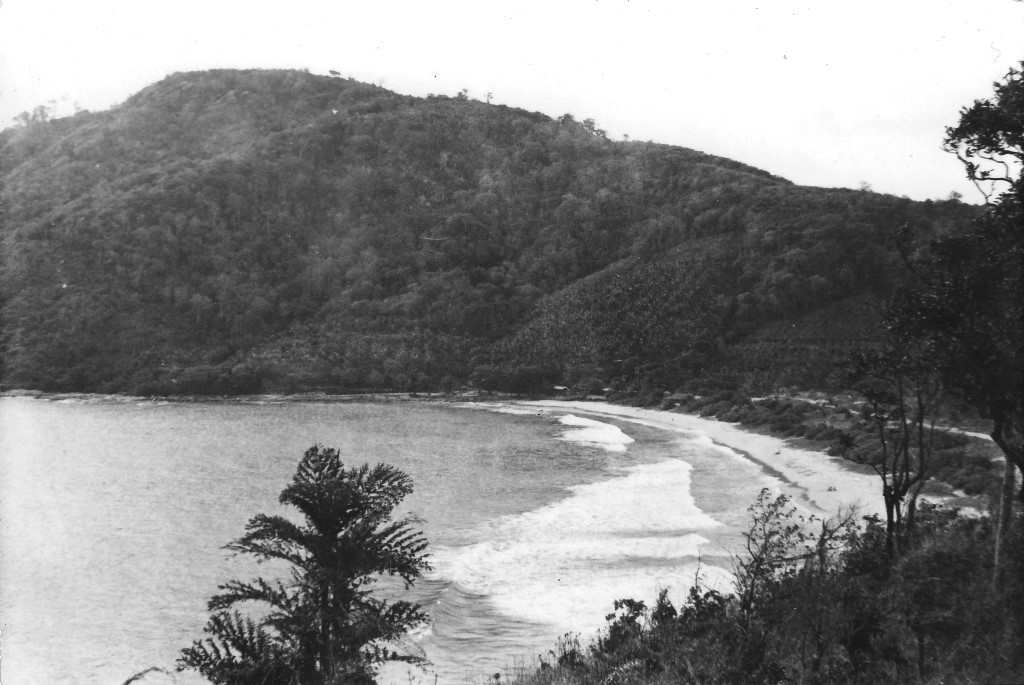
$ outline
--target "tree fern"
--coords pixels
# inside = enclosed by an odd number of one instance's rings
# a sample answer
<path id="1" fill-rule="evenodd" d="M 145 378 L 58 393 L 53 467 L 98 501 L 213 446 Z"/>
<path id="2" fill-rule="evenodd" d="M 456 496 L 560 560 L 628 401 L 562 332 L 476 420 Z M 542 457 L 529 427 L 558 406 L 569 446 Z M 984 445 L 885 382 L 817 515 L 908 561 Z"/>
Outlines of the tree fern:
<path id="1" fill-rule="evenodd" d="M 391 521 L 394 508 L 412 492 L 412 481 L 406 473 L 386 464 L 345 468 L 338 450 L 313 446 L 302 456 L 291 483 L 281 492 L 280 501 L 297 509 L 305 521 L 300 525 L 283 516 L 256 515 L 247 523 L 244 535 L 227 546 L 235 552 L 284 561 L 291 566 L 288 580 L 228 580 L 208 602 L 212 614 L 204 630 L 207 636 L 182 651 L 178 667 L 195 669 L 216 684 L 285 683 L 316 685 L 338 682 L 371 682 L 376 668 L 382 661 L 396 660 L 414 663 L 425 661 L 421 652 L 402 645 L 404 633 L 428 620 L 420 606 L 406 601 L 385 601 L 372 596 L 373 582 L 383 574 L 402 578 L 407 589 L 429 566 L 426 555 L 427 542 L 411 517 Z M 242 615 L 235 606 L 254 602 L 264 607 L 259 622 Z"/>

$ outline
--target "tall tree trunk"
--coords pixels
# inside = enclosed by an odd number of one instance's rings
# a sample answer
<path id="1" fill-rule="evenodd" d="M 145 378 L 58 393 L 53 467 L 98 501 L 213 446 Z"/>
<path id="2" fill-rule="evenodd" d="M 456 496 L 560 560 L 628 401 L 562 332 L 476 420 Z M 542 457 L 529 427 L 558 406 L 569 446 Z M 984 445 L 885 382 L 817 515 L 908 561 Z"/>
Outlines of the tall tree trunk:
<path id="1" fill-rule="evenodd" d="M 1002 482 L 996 534 L 994 544 L 993 567 L 993 586 L 998 587 L 1000 580 L 1003 557 L 1003 550 L 1012 522 L 1016 480 L 1016 467 L 1007 454 L 1005 461 L 1005 465 Z"/>
<path id="2" fill-rule="evenodd" d="M 894 498 L 887 490 L 884 494 L 884 500 L 886 512 L 886 546 L 887 554 L 891 559 L 894 555 L 894 540 L 896 528 L 895 515 L 896 508 Z"/>
<path id="3" fill-rule="evenodd" d="M 329 683 L 333 678 L 335 669 L 332 657 L 328 591 L 325 588 L 320 595 L 320 683 Z"/>
<path id="4" fill-rule="evenodd" d="M 1016 485 L 1016 469 L 1018 464 L 1024 464 L 1024 459 L 1019 440 L 1007 440 L 1006 428 L 1013 425 L 1005 416 L 997 414 L 994 418 L 994 424 L 991 437 L 1004 454 L 1005 462 L 993 556 L 993 586 L 997 587 L 1002 574 L 1003 552 L 1013 520 L 1013 507 Z M 1012 429 L 1008 432 L 1013 433 Z"/>

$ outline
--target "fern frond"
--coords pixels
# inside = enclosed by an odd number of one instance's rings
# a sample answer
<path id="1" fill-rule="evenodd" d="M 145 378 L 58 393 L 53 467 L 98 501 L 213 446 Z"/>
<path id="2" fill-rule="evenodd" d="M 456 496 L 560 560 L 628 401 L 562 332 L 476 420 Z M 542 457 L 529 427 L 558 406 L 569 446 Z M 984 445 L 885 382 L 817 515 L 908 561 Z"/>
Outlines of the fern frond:
<path id="1" fill-rule="evenodd" d="M 219 611 L 227 609 L 238 602 L 249 601 L 257 601 L 264 602 L 275 608 L 289 610 L 294 604 L 294 598 L 279 580 L 274 586 L 260 577 L 249 583 L 233 580 L 219 586 L 221 592 L 211 598 L 208 603 L 208 608 L 212 611 Z"/>

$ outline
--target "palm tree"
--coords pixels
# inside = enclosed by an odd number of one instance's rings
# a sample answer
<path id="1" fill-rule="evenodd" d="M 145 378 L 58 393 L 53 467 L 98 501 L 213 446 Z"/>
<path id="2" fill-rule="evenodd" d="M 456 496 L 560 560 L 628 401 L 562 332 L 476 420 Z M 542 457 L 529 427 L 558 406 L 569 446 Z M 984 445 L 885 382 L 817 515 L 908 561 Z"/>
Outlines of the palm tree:
<path id="1" fill-rule="evenodd" d="M 406 473 L 385 464 L 345 469 L 337 450 L 315 446 L 306 451 L 290 484 L 281 493 L 280 502 L 297 508 L 305 520 L 302 526 L 282 516 L 258 515 L 249 520 L 244 535 L 227 546 L 234 551 L 285 562 L 291 566 L 289 582 L 269 582 L 260 577 L 250 582 L 230 581 L 208 603 L 213 613 L 204 630 L 208 636 L 182 651 L 178 668 L 194 668 L 216 684 L 235 685 L 282 683 L 298 685 L 332 685 L 336 683 L 371 683 L 377 666 L 385 661 L 423 662 L 423 657 L 395 652 L 394 642 L 410 629 L 428 620 L 419 605 L 405 601 L 388 601 L 371 596 L 372 584 L 383 575 L 398 576 L 407 590 L 421 573 L 430 568 L 425 551 L 427 542 L 410 517 L 391 521 L 393 510 L 414 489 Z M 234 606 L 250 600 L 264 604 L 267 610 L 258 622 L 242 615 Z"/>

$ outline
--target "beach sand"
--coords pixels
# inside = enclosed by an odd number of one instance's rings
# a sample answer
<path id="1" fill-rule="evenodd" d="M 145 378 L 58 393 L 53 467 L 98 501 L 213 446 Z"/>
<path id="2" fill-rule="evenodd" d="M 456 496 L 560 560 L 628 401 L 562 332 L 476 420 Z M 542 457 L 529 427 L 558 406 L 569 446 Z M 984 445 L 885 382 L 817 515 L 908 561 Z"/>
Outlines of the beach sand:
<path id="1" fill-rule="evenodd" d="M 815 514 L 829 516 L 854 505 L 861 515 L 884 514 L 879 477 L 868 469 L 822 452 L 798 447 L 784 439 L 749 431 L 738 425 L 692 415 L 662 410 L 622 406 L 600 401 L 576 401 L 544 400 L 508 402 L 510 408 L 535 412 L 555 413 L 565 411 L 618 420 L 685 435 L 705 436 L 718 444 L 729 448 L 738 458 L 755 462 L 767 472 L 783 481 L 800 495 L 799 499 Z"/>

